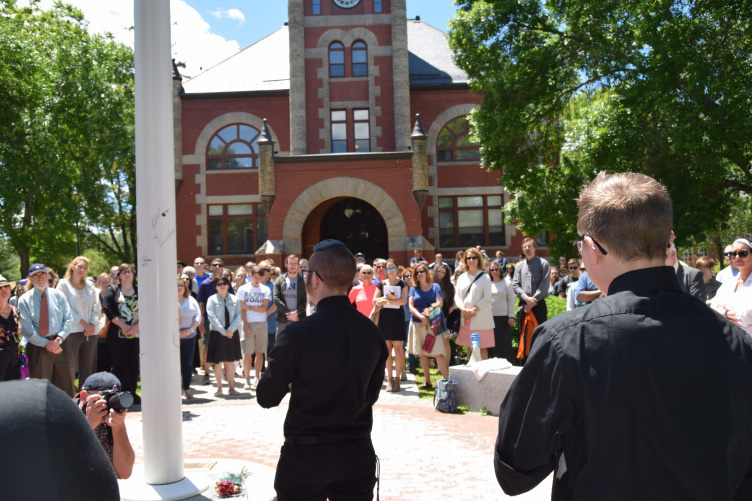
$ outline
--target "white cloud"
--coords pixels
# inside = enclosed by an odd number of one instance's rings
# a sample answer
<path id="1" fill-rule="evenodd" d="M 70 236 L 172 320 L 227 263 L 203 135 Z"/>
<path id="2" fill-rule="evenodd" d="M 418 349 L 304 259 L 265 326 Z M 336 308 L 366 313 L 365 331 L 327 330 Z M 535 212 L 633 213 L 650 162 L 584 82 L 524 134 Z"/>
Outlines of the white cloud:
<path id="1" fill-rule="evenodd" d="M 243 24 L 246 20 L 244 14 L 239 10 L 234 8 L 225 10 L 217 9 L 211 12 L 212 16 L 218 19 L 227 18 L 240 21 L 239 24 Z"/>
<path id="2" fill-rule="evenodd" d="M 210 26 L 195 9 L 182 0 L 170 0 L 172 53 L 175 60 L 186 63 L 186 68 L 180 70 L 184 75 L 195 76 L 238 52 L 240 48 L 236 40 L 228 40 L 212 31 Z M 111 32 L 116 41 L 134 47 L 134 31 L 129 29 L 134 23 L 133 1 L 65 0 L 81 10 L 89 24 L 89 31 L 95 33 Z M 238 9 L 229 9 L 227 17 L 245 22 L 245 17 Z M 53 0 L 41 0 L 40 9 L 47 10 L 52 7 Z"/>

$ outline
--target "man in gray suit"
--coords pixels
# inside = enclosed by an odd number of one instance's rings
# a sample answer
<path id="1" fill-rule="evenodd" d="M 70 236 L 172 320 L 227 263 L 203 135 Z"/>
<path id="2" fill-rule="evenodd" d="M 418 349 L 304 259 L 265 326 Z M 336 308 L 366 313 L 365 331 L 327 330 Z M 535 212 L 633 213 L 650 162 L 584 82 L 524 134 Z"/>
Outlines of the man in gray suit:
<path id="1" fill-rule="evenodd" d="M 677 251 L 674 242 L 675 235 L 672 230 L 670 246 L 667 251 L 666 265 L 674 267 L 681 290 L 705 302 L 707 298 L 705 282 L 701 271 L 695 268 L 689 266 L 681 262 L 677 258 Z"/>

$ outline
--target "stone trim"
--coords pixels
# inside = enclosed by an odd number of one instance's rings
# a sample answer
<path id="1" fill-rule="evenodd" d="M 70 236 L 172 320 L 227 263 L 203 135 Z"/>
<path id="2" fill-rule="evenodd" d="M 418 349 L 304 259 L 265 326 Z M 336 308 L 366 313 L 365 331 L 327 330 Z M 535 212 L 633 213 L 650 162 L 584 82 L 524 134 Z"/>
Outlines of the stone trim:
<path id="1" fill-rule="evenodd" d="M 316 28 L 342 26 L 365 25 L 379 25 L 390 24 L 391 20 L 390 14 L 364 14 L 362 15 L 350 15 L 328 16 L 310 16 L 305 18 L 304 24 L 306 28 Z M 392 0 L 393 7 L 396 0 Z"/>
<path id="2" fill-rule="evenodd" d="M 397 151 L 406 151 L 410 145 L 411 124 L 409 69 L 408 42 L 406 12 L 406 0 L 391 0 L 391 10 L 393 18 L 391 23 L 392 33 L 392 49 L 393 55 L 392 59 L 393 81 L 395 146 Z"/>
<path id="3" fill-rule="evenodd" d="M 317 70 L 317 78 L 322 82 L 317 91 L 317 97 L 323 101 L 322 106 L 318 111 L 318 118 L 323 121 L 323 126 L 319 129 L 318 138 L 324 140 L 324 148 L 319 149 L 319 154 L 326 154 L 331 153 L 331 108 L 341 107 L 350 109 L 354 107 L 369 108 L 369 129 L 371 148 L 371 152 L 382 152 L 382 147 L 377 145 L 377 138 L 382 138 L 382 128 L 376 126 L 376 119 L 381 116 L 381 107 L 376 105 L 376 98 L 381 95 L 380 86 L 375 85 L 375 78 L 380 76 L 380 70 L 374 61 L 375 57 L 391 55 L 392 48 L 387 46 L 379 46 L 377 37 L 367 28 L 357 27 L 347 31 L 336 28 L 329 30 L 322 34 L 317 43 L 317 48 L 305 49 L 305 59 L 321 59 L 322 66 Z M 369 103 L 361 102 L 330 102 L 329 85 L 331 80 L 329 76 L 329 47 L 332 42 L 337 41 L 349 48 L 357 40 L 362 40 L 367 44 L 368 60 L 368 77 L 349 77 L 333 79 L 338 82 L 360 81 L 367 79 L 369 92 Z M 353 16 L 334 16 L 338 17 L 346 17 L 352 21 Z M 359 103 L 355 106 L 347 106 L 353 103 Z"/>
<path id="4" fill-rule="evenodd" d="M 288 0 L 289 56 L 290 80 L 290 150 L 292 155 L 301 155 L 307 153 L 307 138 L 305 62 L 305 57 L 304 0 Z"/>
<path id="5" fill-rule="evenodd" d="M 261 132 L 264 126 L 263 119 L 253 114 L 242 112 L 230 112 L 217 117 L 204 126 L 194 146 L 194 153 L 189 155 L 183 155 L 183 165 L 199 164 L 199 173 L 195 175 L 195 182 L 199 187 L 195 195 L 195 203 L 199 208 L 199 213 L 196 217 L 196 223 L 200 229 L 196 239 L 196 245 L 201 248 L 202 255 L 206 255 L 208 251 L 207 199 L 206 192 L 206 176 L 220 173 L 235 172 L 246 172 L 246 170 L 229 170 L 206 172 L 206 153 L 210 139 L 217 131 L 228 125 L 235 123 L 243 123 L 254 127 Z M 270 126 L 270 132 L 275 143 L 279 144 L 276 134 Z M 247 171 L 258 172 L 258 169 L 249 169 Z"/>
<path id="6" fill-rule="evenodd" d="M 229 195 L 227 196 L 209 196 L 205 197 L 206 203 L 207 205 L 220 204 L 236 204 L 261 203 L 261 195 Z"/>
<path id="7" fill-rule="evenodd" d="M 432 156 L 434 164 L 436 161 L 436 153 L 437 155 L 436 143 L 441 130 L 448 122 L 457 117 L 470 114 L 477 105 L 468 103 L 469 104 L 460 104 L 447 109 L 436 117 L 427 131 L 428 137 L 428 153 Z"/>
<path id="8" fill-rule="evenodd" d="M 389 247 L 390 251 L 402 251 L 407 250 L 407 241 L 406 224 L 397 204 L 389 194 L 377 185 L 361 179 L 346 177 L 339 177 L 320 181 L 302 192 L 291 205 L 287 213 L 283 226 L 283 250 L 285 254 L 294 253 L 298 254 L 302 253 L 302 229 L 310 213 L 322 202 L 337 197 L 351 197 L 363 200 L 375 207 L 383 218 L 387 227 Z"/>

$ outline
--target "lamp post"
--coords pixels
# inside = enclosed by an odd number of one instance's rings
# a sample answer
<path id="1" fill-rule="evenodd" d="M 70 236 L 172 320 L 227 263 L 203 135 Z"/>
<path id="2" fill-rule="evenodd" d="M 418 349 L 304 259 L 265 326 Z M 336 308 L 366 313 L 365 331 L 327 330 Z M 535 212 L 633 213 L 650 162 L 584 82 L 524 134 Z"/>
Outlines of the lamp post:
<path id="1" fill-rule="evenodd" d="M 81 244 L 79 226 L 79 203 L 80 196 L 78 192 L 74 188 L 71 198 L 75 202 L 76 206 L 75 215 L 76 213 L 76 227 L 77 249 L 77 256 L 81 256 Z"/>

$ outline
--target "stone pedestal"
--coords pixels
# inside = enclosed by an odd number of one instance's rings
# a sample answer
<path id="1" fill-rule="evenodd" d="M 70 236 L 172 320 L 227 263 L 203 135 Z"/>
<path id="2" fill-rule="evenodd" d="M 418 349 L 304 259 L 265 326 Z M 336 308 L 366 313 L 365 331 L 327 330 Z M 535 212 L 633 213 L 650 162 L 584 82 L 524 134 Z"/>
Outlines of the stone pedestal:
<path id="1" fill-rule="evenodd" d="M 477 381 L 471 367 L 463 366 L 449 366 L 450 379 L 457 381 L 456 395 L 457 405 L 466 406 L 472 411 L 477 411 L 483 407 L 493 415 L 498 415 L 500 406 L 506 394 L 522 367 L 512 367 L 507 369 L 489 372 L 481 381 Z"/>

